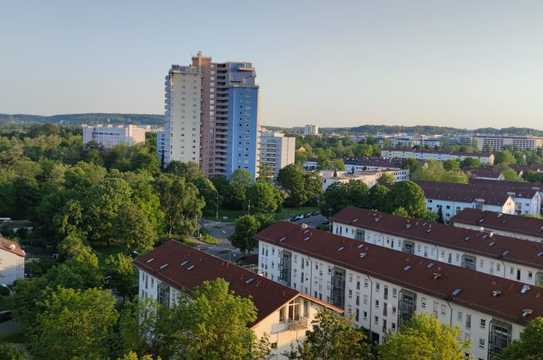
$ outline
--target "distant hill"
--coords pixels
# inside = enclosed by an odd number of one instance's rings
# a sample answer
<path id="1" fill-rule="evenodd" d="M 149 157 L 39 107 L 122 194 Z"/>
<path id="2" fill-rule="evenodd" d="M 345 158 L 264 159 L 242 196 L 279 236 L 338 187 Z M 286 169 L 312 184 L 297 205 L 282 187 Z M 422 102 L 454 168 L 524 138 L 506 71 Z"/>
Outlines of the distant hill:
<path id="1" fill-rule="evenodd" d="M 448 127 L 432 126 L 398 126 L 376 125 L 363 125 L 356 127 L 330 128 L 321 128 L 321 131 L 326 132 L 345 133 L 356 134 L 354 133 L 367 134 L 395 134 L 399 133 L 414 134 L 439 135 L 452 134 L 475 134 L 514 135 L 526 135 L 543 136 L 543 131 L 535 129 L 527 128 L 507 127 L 509 128 L 492 128 L 464 129 Z"/>
<path id="2" fill-rule="evenodd" d="M 147 125 L 159 126 L 163 124 L 163 115 L 149 114 L 129 114 L 107 113 L 85 113 L 81 114 L 64 114 L 48 116 L 21 114 L 0 114 L 0 124 L 10 123 L 27 124 L 42 124 L 49 123 L 62 125 L 101 124 L 124 124 Z"/>

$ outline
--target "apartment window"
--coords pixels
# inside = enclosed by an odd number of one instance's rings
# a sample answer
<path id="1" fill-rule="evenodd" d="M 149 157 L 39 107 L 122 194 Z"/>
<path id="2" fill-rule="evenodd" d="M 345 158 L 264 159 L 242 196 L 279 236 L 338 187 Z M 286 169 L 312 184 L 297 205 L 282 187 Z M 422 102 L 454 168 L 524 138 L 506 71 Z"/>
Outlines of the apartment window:
<path id="1" fill-rule="evenodd" d="M 360 304 L 360 300 L 359 295 L 356 296 L 356 301 L 355 303 L 358 307 Z"/>
<path id="2" fill-rule="evenodd" d="M 395 288 L 393 288 L 393 297 L 396 298 L 397 296 L 397 289 Z"/>
<path id="3" fill-rule="evenodd" d="M 376 292 L 379 292 L 380 288 L 380 283 L 376 282 Z"/>
<path id="4" fill-rule="evenodd" d="M 471 314 L 466 314 L 466 326 L 465 324 L 466 329 L 471 329 Z"/>
<path id="5" fill-rule="evenodd" d="M 357 323 L 359 320 L 359 310 L 358 307 L 355 311 L 355 319 Z"/>
<path id="6" fill-rule="evenodd" d="M 486 327 L 486 321 L 485 319 L 481 319 L 480 321 L 480 325 L 481 329 L 485 329 Z"/>
<path id="7" fill-rule="evenodd" d="M 360 290 L 360 281 L 357 281 L 356 288 L 358 290 Z"/>
<path id="8" fill-rule="evenodd" d="M 480 349 L 484 349 L 485 347 L 485 339 L 481 338 L 479 340 L 479 347 Z"/>
<path id="9" fill-rule="evenodd" d="M 388 300 L 388 287 L 386 286 L 384 286 L 384 300 Z"/>
<path id="10" fill-rule="evenodd" d="M 368 304 L 368 296 L 369 295 L 365 294 L 363 296 L 363 304 L 366 305 Z"/>

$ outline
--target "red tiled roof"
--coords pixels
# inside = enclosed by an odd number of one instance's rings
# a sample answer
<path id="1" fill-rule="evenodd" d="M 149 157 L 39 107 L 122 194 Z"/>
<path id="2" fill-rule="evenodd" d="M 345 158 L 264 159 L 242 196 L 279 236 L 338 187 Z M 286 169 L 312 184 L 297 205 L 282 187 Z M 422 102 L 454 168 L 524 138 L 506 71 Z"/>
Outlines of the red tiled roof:
<path id="1" fill-rule="evenodd" d="M 281 222 L 272 225 L 258 233 L 256 239 L 313 257 L 414 290 L 520 324 L 526 325 L 530 320 L 543 315 L 543 288 L 529 287 L 528 291 L 522 293 L 521 289 L 527 285 L 467 269 L 439 262 L 347 238 L 334 235 L 324 231 L 307 229 L 292 223 Z M 501 296 L 491 296 L 494 290 L 501 290 Z M 531 313 L 522 316 L 523 309 L 532 309 Z M 461 289 L 458 294 L 453 295 L 454 289 Z"/>
<path id="2" fill-rule="evenodd" d="M 21 257 L 25 257 L 26 255 L 25 251 L 23 250 L 17 242 L 12 241 L 5 238 L 0 235 L 0 249 L 12 253 Z"/>
<path id="3" fill-rule="evenodd" d="M 481 168 L 477 168 L 469 169 L 469 173 L 470 173 L 472 177 L 479 177 L 490 178 L 499 179 L 502 174 L 501 170 L 495 167 L 479 167 Z"/>
<path id="4" fill-rule="evenodd" d="M 543 184 L 539 183 L 524 182 L 518 181 L 498 181 L 479 179 L 475 179 L 471 178 L 469 186 L 476 186 L 481 189 L 488 189 L 493 191 L 516 192 L 518 197 L 533 197 L 536 192 L 543 192 Z"/>
<path id="5" fill-rule="evenodd" d="M 299 295 L 298 291 L 282 285 L 236 265 L 182 244 L 174 240 L 170 240 L 146 254 L 137 258 L 134 264 L 140 269 L 149 273 L 164 282 L 175 288 L 189 291 L 199 286 L 205 281 L 212 281 L 218 278 L 222 278 L 230 284 L 230 289 L 239 296 L 252 298 L 257 310 L 257 319 L 253 325 L 259 322 L 286 303 Z M 184 261 L 188 262 L 181 266 Z"/>
<path id="6" fill-rule="evenodd" d="M 344 164 L 349 165 L 368 166 L 375 167 L 398 168 L 402 168 L 405 164 L 405 159 L 386 159 L 378 157 L 360 157 L 358 158 L 348 158 L 344 159 Z"/>
<path id="7" fill-rule="evenodd" d="M 505 214 L 488 211 L 484 211 L 477 209 L 470 209 L 466 208 L 460 212 L 451 219 L 451 223 L 460 223 L 470 225 L 511 232 L 543 238 L 543 220 L 539 219 L 522 216 Z"/>
<path id="8" fill-rule="evenodd" d="M 350 225 L 435 245 L 510 262 L 543 269 L 543 256 L 539 256 L 543 251 L 543 244 L 535 242 L 498 235 L 489 236 L 488 233 L 420 220 L 407 218 L 365 209 L 349 207 L 342 210 L 333 217 L 334 222 Z"/>
<path id="9" fill-rule="evenodd" d="M 473 184 L 449 183 L 443 182 L 417 181 L 416 183 L 421 187 L 424 192 L 427 199 L 473 203 L 477 199 L 483 199 L 486 204 L 503 206 L 510 196 L 507 192 L 499 189 L 500 188 L 493 189 L 484 185 L 480 187 Z M 535 195 L 534 191 L 531 197 Z M 496 183 L 499 181 L 491 181 Z"/>

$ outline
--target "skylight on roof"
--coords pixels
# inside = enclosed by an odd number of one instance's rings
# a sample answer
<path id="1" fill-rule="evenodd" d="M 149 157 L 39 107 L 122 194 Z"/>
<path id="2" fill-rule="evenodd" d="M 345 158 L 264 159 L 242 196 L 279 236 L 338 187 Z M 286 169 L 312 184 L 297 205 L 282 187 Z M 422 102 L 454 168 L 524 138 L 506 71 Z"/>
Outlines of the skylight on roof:
<path id="1" fill-rule="evenodd" d="M 344 250 L 344 246 L 340 246 L 337 250 L 337 252 L 340 252 Z"/>
<path id="2" fill-rule="evenodd" d="M 358 245 L 357 248 L 359 248 L 359 249 L 363 247 L 365 245 L 362 243 Z"/>
<path id="3" fill-rule="evenodd" d="M 246 284 L 250 284 L 256 279 L 252 277 L 246 280 L 245 281 Z"/>
<path id="4" fill-rule="evenodd" d="M 432 268 L 434 266 L 434 262 L 431 262 L 427 264 L 426 267 L 428 268 Z"/>
<path id="5" fill-rule="evenodd" d="M 521 289 L 520 292 L 521 294 L 525 294 L 526 293 L 530 290 L 530 286 L 526 284 L 524 284 Z"/>
<path id="6" fill-rule="evenodd" d="M 522 317 L 526 317 L 532 314 L 533 312 L 533 310 L 528 308 L 524 308 L 526 309 L 522 309 Z"/>
<path id="7" fill-rule="evenodd" d="M 304 236 L 304 241 L 306 241 L 310 239 L 310 236 L 306 236 L 305 238 Z"/>
<path id="8" fill-rule="evenodd" d="M 180 265 L 183 266 L 184 266 L 189 263 L 189 260 L 184 260 L 183 263 L 182 261 Z"/>
<path id="9" fill-rule="evenodd" d="M 510 252 L 509 250 L 504 250 L 501 255 L 503 257 L 507 256 Z"/>
<path id="10" fill-rule="evenodd" d="M 537 253 L 537 255 L 538 257 L 542 257 L 543 255 L 543 251 L 541 251 Z"/>
<path id="11" fill-rule="evenodd" d="M 470 236 L 467 236 L 463 239 L 466 241 L 470 240 Z"/>
<path id="12" fill-rule="evenodd" d="M 405 271 L 409 271 L 411 269 L 411 265 L 407 265 L 405 266 L 404 266 L 403 270 Z"/>
<path id="13" fill-rule="evenodd" d="M 155 260 L 153 259 L 155 258 L 149 258 L 151 259 L 146 260 L 146 263 L 150 263 Z"/>
<path id="14" fill-rule="evenodd" d="M 459 295 L 461 293 L 462 289 L 458 288 L 455 288 L 452 292 L 452 296 L 455 297 Z"/>
<path id="15" fill-rule="evenodd" d="M 167 262 L 166 264 L 164 264 L 160 266 L 160 270 L 163 270 L 167 268 L 168 266 Z"/>
<path id="16" fill-rule="evenodd" d="M 492 296 L 495 297 L 500 297 L 498 296 L 502 295 L 502 290 L 498 289 L 494 289 L 496 290 L 492 290 Z"/>
<path id="17" fill-rule="evenodd" d="M 282 237 L 279 239 L 279 242 L 284 242 L 282 241 L 286 240 L 286 236 Z"/>
<path id="18" fill-rule="evenodd" d="M 493 241 L 488 244 L 491 248 L 492 247 L 495 245 L 495 242 Z"/>
<path id="19" fill-rule="evenodd" d="M 193 269 L 194 269 L 195 265 L 191 265 L 186 269 L 189 271 Z"/>
<path id="20" fill-rule="evenodd" d="M 361 252 L 360 254 L 360 258 L 365 258 L 367 255 L 367 253 L 365 252 Z"/>

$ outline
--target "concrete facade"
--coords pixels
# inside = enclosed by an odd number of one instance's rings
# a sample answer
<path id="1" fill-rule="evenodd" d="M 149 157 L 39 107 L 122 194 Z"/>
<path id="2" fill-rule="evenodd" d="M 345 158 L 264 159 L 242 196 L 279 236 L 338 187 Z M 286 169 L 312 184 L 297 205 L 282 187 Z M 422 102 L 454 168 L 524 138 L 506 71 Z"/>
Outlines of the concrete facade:
<path id="1" fill-rule="evenodd" d="M 295 137 L 287 137 L 281 133 L 270 131 L 262 131 L 260 139 L 260 165 L 268 167 L 275 178 L 278 174 L 279 170 L 295 162 Z"/>
<path id="2" fill-rule="evenodd" d="M 117 126 L 100 126 L 102 125 L 93 126 L 83 125 L 83 143 L 86 144 L 90 142 L 95 142 L 101 145 L 105 148 L 111 148 L 117 145 L 124 144 L 129 146 L 145 142 L 146 129 L 130 124 L 131 125 Z"/>

